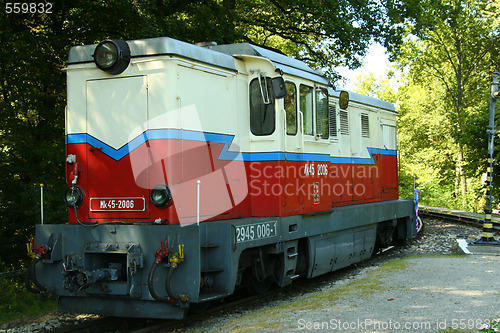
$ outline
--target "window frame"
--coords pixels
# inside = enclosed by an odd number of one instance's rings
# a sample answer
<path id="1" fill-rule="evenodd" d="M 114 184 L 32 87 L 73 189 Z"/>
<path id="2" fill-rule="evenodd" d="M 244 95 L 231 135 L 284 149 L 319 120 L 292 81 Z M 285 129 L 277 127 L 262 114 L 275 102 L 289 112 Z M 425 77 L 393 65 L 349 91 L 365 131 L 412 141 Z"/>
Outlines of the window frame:
<path id="1" fill-rule="evenodd" d="M 268 136 L 274 134 L 276 130 L 276 100 L 272 88 L 271 81 L 271 77 L 265 77 L 265 81 L 268 85 L 269 97 L 271 101 L 269 104 L 265 104 L 262 98 L 260 91 L 260 86 L 259 79 L 257 78 L 252 79 L 249 84 L 249 108 L 250 126 L 250 130 L 253 135 L 258 136 Z M 257 83 L 256 95 L 260 102 L 260 105 L 264 105 L 268 108 L 272 105 L 272 121 L 273 119 L 272 127 L 272 131 L 268 133 L 266 132 L 260 133 L 256 133 L 256 130 L 253 125 L 254 123 L 253 119 L 255 107 L 254 103 L 252 86 L 256 81 Z M 260 127 L 262 130 L 264 123 L 261 122 Z M 259 117 L 262 113 L 262 110 L 259 111 Z M 268 110 L 263 111 L 268 113 Z"/>
<path id="2" fill-rule="evenodd" d="M 297 135 L 299 126 L 298 125 L 298 111 L 299 105 L 298 100 L 297 87 L 295 83 L 291 81 L 285 81 L 287 91 L 287 95 L 284 100 L 285 118 L 286 130 L 286 134 L 292 136 L 293 136 Z M 287 104 L 287 101 L 290 96 L 291 89 L 288 88 L 292 85 L 294 94 L 293 93 L 295 108 L 295 112 L 294 116 L 295 124 L 295 131 L 293 132 L 289 132 L 289 125 L 288 120 L 289 110 L 287 110 L 287 105 L 293 105 L 291 104 Z"/>
<path id="3" fill-rule="evenodd" d="M 328 89 L 326 88 L 317 86 L 314 93 L 315 95 L 315 134 L 316 139 L 321 139 L 328 140 L 330 136 L 329 132 L 329 108 Z M 319 127 L 321 124 L 319 115 L 320 111 L 319 106 L 319 100 L 318 96 L 323 92 L 324 94 L 324 99 L 326 102 L 322 111 L 326 117 L 323 121 L 322 127 L 323 125 L 323 130 L 326 130 L 326 133 L 321 132 L 321 136 L 318 137 L 319 133 Z M 326 118 L 326 123 L 324 122 Z"/>
<path id="4" fill-rule="evenodd" d="M 301 83 L 299 86 L 299 108 L 300 110 L 303 114 L 303 134 L 305 135 L 314 136 L 315 134 L 315 88 L 314 86 L 310 86 L 306 84 Z M 307 133 L 305 123 L 306 125 L 306 114 L 303 109 L 302 111 L 302 88 L 304 87 L 308 88 L 309 92 L 313 92 L 311 94 L 311 105 L 310 103 L 311 109 L 311 120 L 311 133 Z"/>

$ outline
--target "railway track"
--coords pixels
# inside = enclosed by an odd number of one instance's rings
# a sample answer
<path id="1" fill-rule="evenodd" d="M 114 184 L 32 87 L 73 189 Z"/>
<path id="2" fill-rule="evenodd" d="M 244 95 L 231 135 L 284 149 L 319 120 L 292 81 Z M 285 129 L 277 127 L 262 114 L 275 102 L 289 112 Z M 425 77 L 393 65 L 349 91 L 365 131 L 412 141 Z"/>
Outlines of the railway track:
<path id="1" fill-rule="evenodd" d="M 69 325 L 49 331 L 55 333 L 109 333 L 113 332 L 144 333 L 169 332 L 182 328 L 187 324 L 196 321 L 200 321 L 223 312 L 236 309 L 239 307 L 248 306 L 259 303 L 276 296 L 284 290 L 280 289 L 274 289 L 262 295 L 249 296 L 233 295 L 229 297 L 227 301 L 209 304 L 207 309 L 200 309 L 201 313 L 192 312 L 187 315 L 185 319 L 181 320 L 164 320 L 129 318 L 104 317 L 73 325 Z"/>
<path id="2" fill-rule="evenodd" d="M 49 331 L 55 333 L 78 332 L 100 332 L 104 333 L 111 332 L 144 333 L 169 332 L 178 332 L 195 322 L 203 322 L 212 317 L 216 317 L 228 312 L 237 313 L 247 311 L 246 308 L 270 302 L 274 299 L 284 299 L 297 294 L 299 290 L 309 289 L 314 288 L 315 283 L 311 288 L 312 280 L 298 280 L 291 286 L 279 289 L 275 289 L 263 295 L 249 296 L 245 297 L 240 294 L 229 297 L 222 303 L 211 304 L 208 308 L 201 311 L 201 313 L 191 313 L 183 320 L 158 320 L 127 318 L 119 318 L 107 317 L 91 320 L 80 324 L 68 326 Z M 481 214 L 475 214 L 430 207 L 420 207 L 419 213 L 424 219 L 424 224 L 426 217 L 451 221 L 452 222 L 477 228 L 482 228 L 482 219 Z M 400 247 L 392 247 L 383 250 L 362 264 L 370 265 L 374 260 L 383 258 L 385 255 L 388 259 L 392 251 Z M 498 215 L 493 217 L 497 220 L 494 225 L 496 232 L 500 232 L 499 217 Z M 336 273 L 347 274 L 356 268 L 351 266 Z M 331 279 L 331 275 L 327 275 L 324 279 Z M 322 280 L 321 276 L 314 281 Z"/>
<path id="3" fill-rule="evenodd" d="M 455 222 L 466 224 L 480 228 L 482 228 L 483 223 L 484 219 L 484 214 L 465 212 L 456 210 L 423 206 L 419 206 L 419 215 L 422 216 L 444 219 Z M 495 232 L 500 233 L 500 214 L 492 214 L 492 218 L 493 228 Z"/>

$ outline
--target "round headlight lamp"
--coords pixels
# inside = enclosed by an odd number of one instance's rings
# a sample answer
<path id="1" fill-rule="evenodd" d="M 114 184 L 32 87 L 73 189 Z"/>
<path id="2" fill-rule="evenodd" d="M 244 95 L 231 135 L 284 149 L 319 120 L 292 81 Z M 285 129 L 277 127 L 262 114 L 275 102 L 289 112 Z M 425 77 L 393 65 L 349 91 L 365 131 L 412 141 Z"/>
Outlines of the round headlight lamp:
<path id="1" fill-rule="evenodd" d="M 111 39 L 106 39 L 98 44 L 95 50 L 93 55 L 95 64 L 98 68 L 111 74 L 119 74 L 123 72 L 128 66 L 130 62 L 130 49 L 128 45 L 125 41 L 121 40 Z"/>
<path id="2" fill-rule="evenodd" d="M 150 197 L 151 202 L 157 207 L 160 208 L 164 208 L 168 206 L 172 201 L 172 195 L 170 190 L 167 185 L 161 184 L 156 186 L 151 190 Z"/>
<path id="3" fill-rule="evenodd" d="M 77 186 L 73 185 L 66 190 L 63 197 L 64 202 L 68 205 L 68 207 L 72 208 L 76 207 L 77 208 L 80 206 L 83 201 L 83 193 L 81 189 Z"/>

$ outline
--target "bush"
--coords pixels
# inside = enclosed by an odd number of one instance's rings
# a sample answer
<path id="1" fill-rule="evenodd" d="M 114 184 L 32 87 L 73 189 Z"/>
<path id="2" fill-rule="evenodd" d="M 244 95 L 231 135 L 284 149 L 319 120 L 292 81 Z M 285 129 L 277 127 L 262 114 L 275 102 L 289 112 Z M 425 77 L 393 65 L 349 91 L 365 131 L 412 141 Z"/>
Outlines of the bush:
<path id="1" fill-rule="evenodd" d="M 3 290 L 0 294 L 0 322 L 3 322 L 21 318 L 27 316 L 31 316 L 42 313 L 57 310 L 57 301 L 42 301 L 39 295 L 28 292 L 24 285 L 23 275 L 18 277 L 2 279 L 0 277 L 0 290 Z"/>

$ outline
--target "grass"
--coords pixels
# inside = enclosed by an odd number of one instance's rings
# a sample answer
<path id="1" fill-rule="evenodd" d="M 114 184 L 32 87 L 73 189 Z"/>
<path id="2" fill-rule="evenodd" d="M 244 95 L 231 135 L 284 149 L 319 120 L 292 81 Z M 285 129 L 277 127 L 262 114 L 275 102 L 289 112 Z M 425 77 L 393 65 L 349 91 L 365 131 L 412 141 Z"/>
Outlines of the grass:
<path id="1" fill-rule="evenodd" d="M 27 291 L 21 278 L 11 278 L 9 279 L 0 279 L 0 289 L 3 293 L 0 293 L 0 323 L 14 320 L 18 320 L 26 317 L 30 317 L 52 311 L 57 309 L 57 301 L 41 301 L 40 296 Z"/>

